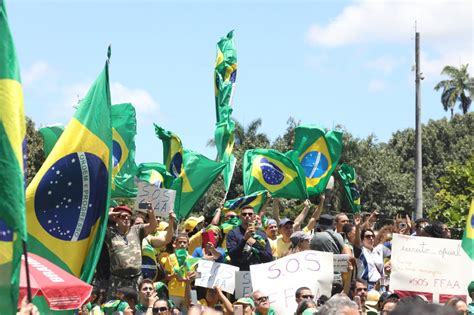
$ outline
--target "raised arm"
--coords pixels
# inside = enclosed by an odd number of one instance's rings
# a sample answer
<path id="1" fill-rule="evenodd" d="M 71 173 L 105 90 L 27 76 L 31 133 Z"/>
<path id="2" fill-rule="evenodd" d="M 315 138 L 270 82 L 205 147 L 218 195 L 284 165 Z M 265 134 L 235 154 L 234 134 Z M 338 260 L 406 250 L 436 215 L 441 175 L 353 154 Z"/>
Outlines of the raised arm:
<path id="1" fill-rule="evenodd" d="M 264 218 L 263 217 L 266 213 L 266 212 L 268 205 L 272 199 L 272 198 L 269 192 L 266 193 L 267 197 L 267 198 L 265 202 L 260 209 L 259 214 L 260 218 Z"/>
<path id="2" fill-rule="evenodd" d="M 280 215 L 279 217 L 280 209 L 280 202 L 279 198 L 273 198 L 273 219 L 276 220 L 277 224 L 277 226 L 279 226 L 280 220 Z"/>
<path id="3" fill-rule="evenodd" d="M 224 204 L 225 200 L 222 200 L 219 204 L 219 208 L 217 209 L 211 222 L 211 225 L 215 225 L 218 226 L 220 222 L 222 210 L 224 208 Z"/>
<path id="4" fill-rule="evenodd" d="M 318 205 L 315 209 L 306 227 L 307 230 L 309 231 L 314 229 L 319 218 L 322 212 L 324 207 L 325 196 L 326 195 L 322 194 L 320 196 L 320 201 Z"/>
<path id="5" fill-rule="evenodd" d="M 153 247 L 158 248 L 165 246 L 170 243 L 174 234 L 174 228 L 176 219 L 176 215 L 172 210 L 169 215 L 169 223 L 167 231 L 165 235 L 163 236 L 153 236 L 149 237 L 149 239 L 150 243 Z"/>
<path id="6" fill-rule="evenodd" d="M 303 222 L 307 215 L 309 211 L 311 204 L 310 200 L 308 199 L 306 199 L 303 204 L 304 205 L 302 210 L 299 214 L 295 219 L 293 227 L 294 231 L 298 231 L 301 230 L 301 223 Z"/>
<path id="7" fill-rule="evenodd" d="M 145 236 L 147 235 L 155 232 L 157 227 L 157 223 L 154 211 L 151 205 L 149 202 L 147 211 L 148 219 L 148 223 L 144 224 L 144 232 Z"/>

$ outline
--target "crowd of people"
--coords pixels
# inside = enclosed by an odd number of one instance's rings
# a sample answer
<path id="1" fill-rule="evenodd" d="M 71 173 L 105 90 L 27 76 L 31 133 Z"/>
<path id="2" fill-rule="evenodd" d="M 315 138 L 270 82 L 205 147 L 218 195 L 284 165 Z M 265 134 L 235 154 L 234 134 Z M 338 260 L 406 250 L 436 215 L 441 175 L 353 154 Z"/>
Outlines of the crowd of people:
<path id="1" fill-rule="evenodd" d="M 240 299 L 223 291 L 220 287 L 206 288 L 195 286 L 197 262 L 201 259 L 238 266 L 242 272 L 250 269 L 251 265 L 264 263 L 306 250 L 313 250 L 349 255 L 349 267 L 347 272 L 334 273 L 331 296 L 318 296 L 307 287 L 300 287 L 294 294 L 297 308 L 284 312 L 289 314 L 474 314 L 474 304 L 455 296 L 443 305 L 429 303 L 423 295 L 404 297 L 390 291 L 391 253 L 391 241 L 393 233 L 440 238 L 451 238 L 450 231 L 446 224 L 420 219 L 413 222 L 406 213 L 400 213 L 391 221 L 381 222 L 376 211 L 365 214 L 323 214 L 324 198 L 322 194 L 319 205 L 314 206 L 307 200 L 303 203 L 301 212 L 294 218 L 280 218 L 281 208 L 280 201 L 269 197 L 257 214 L 252 206 L 244 206 L 237 212 L 219 207 L 211 217 L 191 217 L 177 226 L 175 213 L 171 212 L 167 221 L 156 216 L 150 206 L 146 213 L 133 211 L 127 206 L 119 206 L 110 209 L 108 227 L 103 250 L 93 283 L 94 289 L 89 303 L 81 310 L 82 314 L 126 314 L 145 315 L 168 314 L 254 314 L 271 315 L 276 313 L 266 292 L 257 290 Z M 470 298 L 474 300 L 474 280 L 467 289 Z M 267 212 L 269 202 L 273 202 L 272 210 Z"/>

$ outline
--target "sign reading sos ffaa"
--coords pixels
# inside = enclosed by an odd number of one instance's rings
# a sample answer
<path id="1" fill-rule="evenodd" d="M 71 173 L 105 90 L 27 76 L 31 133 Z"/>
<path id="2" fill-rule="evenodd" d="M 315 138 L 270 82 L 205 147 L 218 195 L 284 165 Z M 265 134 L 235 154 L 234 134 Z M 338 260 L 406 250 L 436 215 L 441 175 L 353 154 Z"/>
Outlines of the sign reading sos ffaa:
<path id="1" fill-rule="evenodd" d="M 297 306 L 295 299 L 295 291 L 299 288 L 304 286 L 311 289 L 316 299 L 321 295 L 330 296 L 333 278 L 333 254 L 324 252 L 309 250 L 290 255 L 285 257 L 268 263 L 255 265 L 250 266 L 252 288 L 262 291 L 264 294 L 269 296 L 270 302 L 277 314 L 293 314 Z"/>
<path id="2" fill-rule="evenodd" d="M 420 294 L 425 295 L 429 300 L 434 302 L 443 303 L 453 295 L 467 298 L 467 287 L 474 277 L 474 263 L 466 254 L 462 248 L 460 240 L 456 240 L 410 236 L 395 234 L 393 238 L 391 262 L 392 270 L 390 281 L 390 289 L 398 291 L 401 295 Z"/>

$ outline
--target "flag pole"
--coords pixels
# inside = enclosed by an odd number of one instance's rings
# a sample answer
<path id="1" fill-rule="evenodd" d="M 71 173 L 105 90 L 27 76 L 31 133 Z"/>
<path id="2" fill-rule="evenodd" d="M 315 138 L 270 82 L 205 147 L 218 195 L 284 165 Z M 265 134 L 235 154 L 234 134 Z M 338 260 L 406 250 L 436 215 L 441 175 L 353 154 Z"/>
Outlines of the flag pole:
<path id="1" fill-rule="evenodd" d="M 27 284 L 27 302 L 30 303 L 32 302 L 31 286 L 30 281 L 29 267 L 28 260 L 27 249 L 27 245 L 25 241 L 24 240 L 22 241 L 24 258 L 25 266 L 25 268 Z"/>

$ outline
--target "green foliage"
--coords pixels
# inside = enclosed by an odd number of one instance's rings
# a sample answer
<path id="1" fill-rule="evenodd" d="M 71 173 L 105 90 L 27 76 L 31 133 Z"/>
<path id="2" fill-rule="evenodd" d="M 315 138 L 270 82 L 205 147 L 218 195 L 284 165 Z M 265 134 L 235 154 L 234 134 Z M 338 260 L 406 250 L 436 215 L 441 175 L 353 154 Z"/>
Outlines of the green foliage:
<path id="1" fill-rule="evenodd" d="M 436 205 L 427 213 L 430 219 L 447 223 L 449 227 L 455 231 L 458 237 L 462 235 L 461 231 L 465 227 L 467 215 L 469 211 L 470 204 L 474 197 L 474 154 L 466 163 L 454 162 L 447 167 L 445 175 L 440 178 L 437 186 L 438 191 L 435 195 Z"/>
<path id="2" fill-rule="evenodd" d="M 27 154 L 26 181 L 28 185 L 32 180 L 42 165 L 45 159 L 43 149 L 43 140 L 39 132 L 35 129 L 35 125 L 33 121 L 28 117 L 26 117 L 26 124 Z"/>

